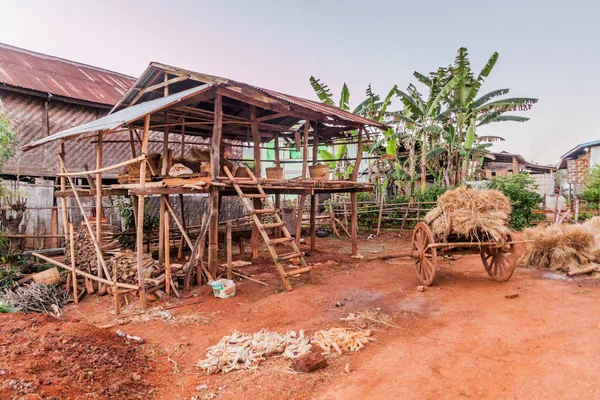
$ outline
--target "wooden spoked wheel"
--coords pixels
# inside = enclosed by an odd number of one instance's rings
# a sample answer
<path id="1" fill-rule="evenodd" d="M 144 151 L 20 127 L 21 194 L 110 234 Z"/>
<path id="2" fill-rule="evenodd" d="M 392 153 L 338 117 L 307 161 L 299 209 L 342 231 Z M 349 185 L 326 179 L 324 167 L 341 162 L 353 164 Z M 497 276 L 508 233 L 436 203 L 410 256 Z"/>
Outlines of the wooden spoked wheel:
<path id="1" fill-rule="evenodd" d="M 422 222 L 418 222 L 413 231 L 412 242 L 412 254 L 417 275 L 420 281 L 423 285 L 428 286 L 432 283 L 435 275 L 437 264 L 437 252 L 436 248 L 427 247 L 431 244 L 434 244 L 434 240 L 431 232 L 428 226 Z"/>
<path id="2" fill-rule="evenodd" d="M 511 243 L 507 243 L 503 247 L 497 248 L 482 248 L 481 253 L 482 261 L 487 272 L 492 279 L 499 282 L 504 282 L 510 279 L 514 272 L 517 263 L 515 249 L 515 244 Z M 512 242 L 512 236 L 508 235 L 507 238 L 507 242 Z"/>

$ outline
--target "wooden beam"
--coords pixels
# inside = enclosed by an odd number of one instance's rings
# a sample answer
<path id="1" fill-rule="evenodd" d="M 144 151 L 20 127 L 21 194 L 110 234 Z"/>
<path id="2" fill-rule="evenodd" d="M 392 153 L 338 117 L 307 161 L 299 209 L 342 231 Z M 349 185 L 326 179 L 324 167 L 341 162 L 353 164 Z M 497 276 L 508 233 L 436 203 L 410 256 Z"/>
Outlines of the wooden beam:
<path id="1" fill-rule="evenodd" d="M 218 201 L 219 194 L 219 190 L 217 186 L 211 185 L 210 189 L 209 206 L 210 217 L 209 226 L 209 264 L 208 268 L 211 275 L 216 276 L 218 265 L 218 235 L 219 207 Z M 221 95 L 218 93 L 214 103 L 214 114 L 213 135 L 211 141 L 211 150 L 210 154 L 211 160 L 211 181 L 217 182 L 220 171 L 220 152 L 222 132 L 222 104 L 223 100 Z"/>
<path id="2" fill-rule="evenodd" d="M 128 106 L 131 106 L 137 103 L 138 100 L 145 94 L 152 91 L 162 88 L 168 89 L 168 85 L 189 79 L 189 76 L 178 76 L 180 77 L 173 78 L 140 90 L 134 99 L 130 102 Z"/>
<path id="3" fill-rule="evenodd" d="M 280 161 L 279 138 L 279 134 L 277 133 L 275 134 L 274 143 L 275 161 L 275 165 L 276 167 L 280 167 Z M 281 210 L 281 195 L 276 193 L 275 198 L 275 207 L 277 210 Z M 276 228 L 274 233 L 276 238 L 280 238 L 282 236 L 282 232 L 281 228 Z"/>
<path id="4" fill-rule="evenodd" d="M 72 273 L 73 288 L 74 304 L 78 304 L 79 301 L 77 284 L 76 267 L 75 251 L 74 236 L 74 232 L 73 223 L 68 223 L 69 237 L 70 258 Z"/>
<path id="5" fill-rule="evenodd" d="M 138 281 L 140 296 L 140 301 L 142 309 L 147 309 L 147 302 L 145 284 L 143 266 L 143 244 L 144 206 L 145 200 L 144 195 L 138 195 L 138 210 L 137 215 L 136 238 L 137 263 Z M 144 129 L 142 139 L 141 153 L 144 157 L 147 155 L 149 134 L 150 115 L 146 115 L 144 122 Z M 139 180 L 140 188 L 143 189 L 145 184 L 147 160 L 145 158 L 140 165 L 140 175 Z"/>

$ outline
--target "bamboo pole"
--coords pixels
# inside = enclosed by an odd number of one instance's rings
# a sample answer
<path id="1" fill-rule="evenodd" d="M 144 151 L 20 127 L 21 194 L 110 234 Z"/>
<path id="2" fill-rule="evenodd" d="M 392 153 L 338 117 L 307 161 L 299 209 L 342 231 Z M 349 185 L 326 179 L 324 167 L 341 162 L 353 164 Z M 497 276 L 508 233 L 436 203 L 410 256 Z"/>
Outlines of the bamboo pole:
<path id="1" fill-rule="evenodd" d="M 100 263 L 99 270 L 101 266 L 104 271 L 105 275 L 108 279 L 111 279 L 110 273 L 109 273 L 99 245 L 97 241 L 96 236 L 91 226 L 88 218 L 86 214 L 74 184 L 71 177 L 67 176 L 70 185 L 73 189 L 75 199 L 79 206 L 83 219 L 88 231 L 88 233 L 93 244 Z M 66 168 L 64 162 L 61 157 L 61 163 L 62 167 L 66 172 Z M 109 280 L 109 286 L 111 283 Z"/>
<path id="2" fill-rule="evenodd" d="M 143 266 L 143 231 L 144 209 L 145 198 L 144 195 L 138 195 L 138 210 L 137 215 L 136 238 L 137 264 L 138 278 L 138 282 L 140 294 L 140 303 L 143 310 L 147 309 L 146 289 L 145 286 Z M 149 129 L 150 121 L 150 114 L 145 116 L 144 124 L 144 128 L 141 149 L 141 154 L 146 157 L 148 148 Z M 145 182 L 147 161 L 145 158 L 140 165 L 140 172 L 139 183 L 142 190 L 145 186 Z"/>
<path id="3" fill-rule="evenodd" d="M 72 176 L 84 176 L 90 174 L 96 174 L 105 172 L 120 168 L 125 166 L 143 161 L 146 159 L 146 155 L 141 155 L 135 158 L 105 167 L 89 171 L 88 170 L 71 172 L 66 173 L 62 172 L 56 175 L 61 177 Z"/>
<path id="4" fill-rule="evenodd" d="M 69 234 L 70 254 L 70 258 L 72 273 L 73 288 L 74 302 L 77 305 L 79 301 L 77 284 L 76 267 L 75 252 L 74 237 L 74 233 L 73 224 L 69 222 L 68 226 Z"/>
<path id="5" fill-rule="evenodd" d="M 184 232 L 186 228 L 186 224 L 184 210 L 184 198 L 183 194 L 179 194 L 178 197 L 180 209 L 180 216 L 182 227 L 182 229 Z M 183 259 L 184 237 L 182 236 L 179 244 L 177 256 L 178 259 Z"/>
<path id="6" fill-rule="evenodd" d="M 117 283 L 117 263 L 113 263 L 113 284 L 112 288 L 114 299 L 115 316 L 119 316 L 121 313 L 120 300 L 118 284 Z"/>
<path id="7" fill-rule="evenodd" d="M 352 192 L 351 195 L 352 210 L 351 211 L 351 229 L 352 251 L 352 255 L 358 255 L 358 242 L 357 238 L 358 232 L 358 198 L 356 192 Z M 358 138 L 357 153 L 355 165 L 351 177 L 351 181 L 357 181 L 361 162 L 362 162 L 362 143 L 363 127 L 358 132 Z"/>
<path id="8" fill-rule="evenodd" d="M 60 262 L 56 260 L 36 252 L 33 252 L 30 254 L 45 261 L 69 271 L 73 271 L 72 267 Z M 75 272 L 79 275 L 83 276 L 91 280 L 94 280 L 103 283 L 107 285 L 112 285 L 113 282 L 103 278 L 98 278 L 98 277 L 75 268 Z M 132 285 L 130 284 L 117 282 L 117 285 L 122 288 L 136 290 L 138 290 L 138 286 Z"/>
<path id="9" fill-rule="evenodd" d="M 96 175 L 96 238 L 100 251 L 98 258 L 98 265 L 100 265 L 100 260 L 102 248 L 102 176 L 102 172 L 97 172 Z M 102 168 L 103 144 L 103 134 L 100 130 L 98 133 L 98 139 L 96 147 L 96 170 L 100 170 Z M 103 278 L 103 272 L 100 267 L 97 270 L 98 277 Z M 74 192 L 76 190 L 73 186 Z"/>

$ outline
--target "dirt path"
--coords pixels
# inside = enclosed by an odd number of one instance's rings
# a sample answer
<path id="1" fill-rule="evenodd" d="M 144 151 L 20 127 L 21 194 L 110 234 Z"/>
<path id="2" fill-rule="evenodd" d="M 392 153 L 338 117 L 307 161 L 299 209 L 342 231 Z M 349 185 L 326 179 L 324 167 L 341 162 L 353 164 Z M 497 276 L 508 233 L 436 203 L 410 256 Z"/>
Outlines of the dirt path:
<path id="1" fill-rule="evenodd" d="M 156 320 L 145 323 L 130 323 L 106 330 L 113 333 L 118 329 L 145 338 L 145 348 L 155 367 L 141 377 L 155 387 L 155 398 L 168 399 L 215 398 L 312 399 L 401 398 L 405 399 L 454 398 L 517 399 L 591 399 L 600 397 L 600 377 L 597 373 L 600 357 L 596 342 L 600 333 L 599 284 L 586 280 L 561 280 L 538 271 L 518 269 L 510 282 L 500 284 L 490 280 L 477 256 L 466 256 L 452 262 L 443 261 L 434 285 L 423 292 L 416 291 L 418 282 L 411 264 L 407 259 L 367 261 L 368 257 L 405 251 L 408 241 L 389 235 L 361 243 L 362 261 L 338 253 L 348 250 L 349 243 L 333 239 L 321 239 L 319 247 L 328 251 L 314 253 L 308 262 L 340 259 L 338 265 L 316 268 L 316 284 L 308 284 L 303 277 L 297 280 L 293 292 L 281 293 L 281 286 L 267 260 L 251 269 L 255 277 L 270 283 L 267 287 L 245 281 L 239 285 L 237 297 L 225 300 L 213 298 L 206 288 L 198 289 L 186 302 L 197 301 L 201 303 L 172 310 L 172 315 L 201 316 L 194 324 L 182 326 Z M 359 352 L 331 358 L 326 369 L 310 374 L 297 374 L 290 371 L 288 362 L 280 359 L 266 362 L 255 371 L 238 371 L 223 375 L 204 376 L 193 364 L 203 357 L 207 348 L 235 329 L 250 333 L 265 328 L 280 331 L 304 329 L 309 332 L 342 325 L 339 318 L 349 313 L 377 308 L 391 315 L 399 327 L 375 331 L 375 341 Z M 71 307 L 66 316 L 99 325 L 113 321 L 106 311 L 110 303 L 109 298 L 89 298 L 77 307 Z M 519 293 L 518 298 L 508 299 L 504 296 Z M 343 371 L 347 363 L 352 371 L 348 374 Z"/>

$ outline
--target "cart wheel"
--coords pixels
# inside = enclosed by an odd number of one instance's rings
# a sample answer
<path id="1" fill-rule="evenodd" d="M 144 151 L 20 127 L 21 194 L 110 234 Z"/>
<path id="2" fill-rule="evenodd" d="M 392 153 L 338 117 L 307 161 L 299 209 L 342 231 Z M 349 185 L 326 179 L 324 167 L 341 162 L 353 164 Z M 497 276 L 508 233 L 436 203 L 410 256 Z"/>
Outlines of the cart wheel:
<path id="1" fill-rule="evenodd" d="M 507 243 L 504 247 L 495 249 L 483 248 L 481 252 L 482 261 L 487 272 L 493 280 L 500 282 L 504 282 L 510 279 L 513 274 L 516 267 L 516 261 L 515 245 L 512 243 Z M 508 242 L 512 242 L 512 236 L 508 234 L 507 239 Z"/>
<path id="2" fill-rule="evenodd" d="M 424 222 L 418 222 L 413 231 L 412 242 L 412 255 L 414 259 L 416 272 L 421 283 L 426 286 L 431 285 L 435 275 L 437 264 L 437 252 L 436 248 L 428 248 L 428 245 L 435 243 L 429 227 Z"/>

